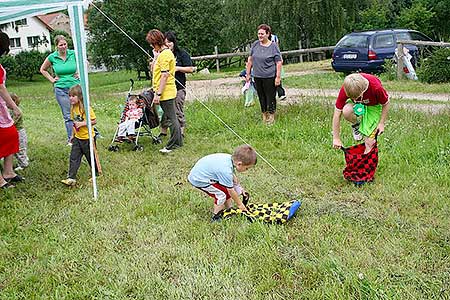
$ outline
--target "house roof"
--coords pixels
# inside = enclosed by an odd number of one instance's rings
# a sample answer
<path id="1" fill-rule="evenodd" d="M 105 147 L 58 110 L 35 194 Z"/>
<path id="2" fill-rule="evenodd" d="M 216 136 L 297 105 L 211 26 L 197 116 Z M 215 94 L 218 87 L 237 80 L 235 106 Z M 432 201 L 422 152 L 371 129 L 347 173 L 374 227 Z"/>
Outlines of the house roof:
<path id="1" fill-rule="evenodd" d="M 37 15 L 36 17 L 50 29 L 50 30 L 54 30 L 54 29 L 51 24 L 56 18 L 62 15 L 66 15 L 65 14 L 60 12 L 55 12 L 57 13 L 52 13 L 44 15 Z M 84 19 L 84 25 L 87 29 L 88 23 L 88 16 L 86 11 L 84 14 L 83 21 Z"/>
<path id="2" fill-rule="evenodd" d="M 55 13 L 53 13 L 45 15 L 38 15 L 37 17 L 43 22 L 47 24 L 50 24 L 55 18 L 61 14 L 62 13 L 57 12 Z"/>
<path id="3" fill-rule="evenodd" d="M 50 29 L 50 30 L 54 30 L 54 29 L 51 25 L 52 21 L 53 21 L 59 16 L 64 14 L 60 12 L 55 12 L 57 13 L 53 13 L 44 15 L 38 15 L 36 16 L 42 23 L 46 25 L 46 27 Z"/>

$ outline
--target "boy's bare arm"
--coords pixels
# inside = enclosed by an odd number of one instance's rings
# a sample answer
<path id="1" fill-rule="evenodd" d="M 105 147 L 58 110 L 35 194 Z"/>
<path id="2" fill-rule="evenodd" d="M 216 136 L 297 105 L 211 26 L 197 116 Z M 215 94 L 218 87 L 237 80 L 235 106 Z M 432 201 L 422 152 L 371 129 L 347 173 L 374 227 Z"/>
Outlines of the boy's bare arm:
<path id="1" fill-rule="evenodd" d="M 242 210 L 243 211 L 247 211 L 246 207 L 245 206 L 242 202 L 239 196 L 235 190 L 233 189 L 235 188 L 227 188 L 228 191 L 231 197 L 236 204 L 238 208 Z"/>
<path id="2" fill-rule="evenodd" d="M 338 148 L 342 147 L 342 143 L 340 139 L 340 120 L 342 112 L 342 111 L 335 109 L 333 116 L 332 126 L 333 136 L 333 146 L 334 148 Z"/>
<path id="3" fill-rule="evenodd" d="M 390 102 L 388 102 L 382 106 L 382 109 L 380 121 L 377 127 L 378 131 L 378 134 L 382 134 L 384 132 L 385 122 L 387 118 L 388 113 L 390 104 Z"/>

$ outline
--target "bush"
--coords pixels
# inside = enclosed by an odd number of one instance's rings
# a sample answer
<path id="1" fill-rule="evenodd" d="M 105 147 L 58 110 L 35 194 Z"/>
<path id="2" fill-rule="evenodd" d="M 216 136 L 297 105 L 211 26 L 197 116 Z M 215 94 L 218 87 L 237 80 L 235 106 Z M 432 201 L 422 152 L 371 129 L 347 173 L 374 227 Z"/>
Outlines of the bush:
<path id="1" fill-rule="evenodd" d="M 14 73 L 17 77 L 28 78 L 31 82 L 34 74 L 39 74 L 39 70 L 41 65 L 48 54 L 49 53 L 42 53 L 35 50 L 30 51 L 25 51 L 18 53 L 15 57 L 17 67 Z"/>
<path id="2" fill-rule="evenodd" d="M 420 81 L 428 83 L 441 83 L 450 82 L 450 48 L 442 48 L 437 50 L 428 58 L 424 59 L 420 67 L 418 68 L 417 73 Z"/>
<path id="3" fill-rule="evenodd" d="M 383 73 L 388 80 L 396 80 L 397 76 L 397 66 L 396 62 L 392 59 L 385 59 L 383 66 Z"/>
<path id="4" fill-rule="evenodd" d="M 6 71 L 8 76 L 12 76 L 16 74 L 15 73 L 17 69 L 17 63 L 13 56 L 7 55 L 0 58 L 0 64 L 4 67 Z"/>

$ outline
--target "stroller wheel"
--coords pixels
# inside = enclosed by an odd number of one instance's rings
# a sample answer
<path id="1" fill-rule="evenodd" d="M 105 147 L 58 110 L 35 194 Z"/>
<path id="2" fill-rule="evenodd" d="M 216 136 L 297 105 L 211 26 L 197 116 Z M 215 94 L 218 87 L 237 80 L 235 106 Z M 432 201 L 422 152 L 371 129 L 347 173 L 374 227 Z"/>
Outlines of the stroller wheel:
<path id="1" fill-rule="evenodd" d="M 118 152 L 119 150 L 119 146 L 115 145 L 111 145 L 108 147 L 108 151 L 114 152 Z"/>
<path id="2" fill-rule="evenodd" d="M 143 146 L 139 145 L 137 145 L 132 149 L 137 152 L 142 152 L 143 150 Z"/>

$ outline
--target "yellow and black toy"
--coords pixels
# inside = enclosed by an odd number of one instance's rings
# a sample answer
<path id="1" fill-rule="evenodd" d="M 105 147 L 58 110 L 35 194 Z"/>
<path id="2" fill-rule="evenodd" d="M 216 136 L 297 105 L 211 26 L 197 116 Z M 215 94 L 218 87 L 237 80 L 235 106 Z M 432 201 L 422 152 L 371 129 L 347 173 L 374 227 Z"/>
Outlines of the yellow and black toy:
<path id="1" fill-rule="evenodd" d="M 301 201 L 297 200 L 287 201 L 289 202 L 279 203 L 257 204 L 249 203 L 245 204 L 248 211 L 244 213 L 241 209 L 230 208 L 223 211 L 222 217 L 225 219 L 235 215 L 242 215 L 247 217 L 251 221 L 259 220 L 265 222 L 273 224 L 283 224 L 293 217 L 301 205 Z"/>

